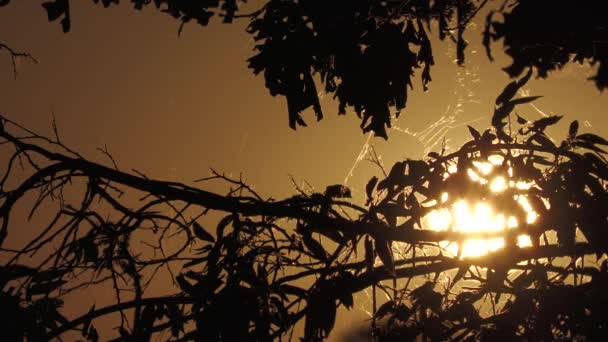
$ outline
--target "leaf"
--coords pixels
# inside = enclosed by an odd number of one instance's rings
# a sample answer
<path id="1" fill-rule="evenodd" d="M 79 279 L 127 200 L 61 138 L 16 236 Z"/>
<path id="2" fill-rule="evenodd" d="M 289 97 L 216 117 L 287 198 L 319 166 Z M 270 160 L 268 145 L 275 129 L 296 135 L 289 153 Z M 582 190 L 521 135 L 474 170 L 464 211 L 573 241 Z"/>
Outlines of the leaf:
<path id="1" fill-rule="evenodd" d="M 366 185 L 366 192 L 367 198 L 366 205 L 370 205 L 368 204 L 371 203 L 372 199 L 373 191 L 378 181 L 378 178 L 375 176 L 371 178 Z"/>
<path id="2" fill-rule="evenodd" d="M 26 276 L 33 275 L 36 271 L 36 270 L 27 266 L 23 265 L 15 264 L 11 264 L 13 265 L 8 265 L 0 268 L 0 289 L 3 288 L 6 283 L 12 280 Z"/>
<path id="3" fill-rule="evenodd" d="M 335 300 L 331 300 L 323 290 L 324 289 L 328 289 L 324 286 L 319 286 L 320 290 L 312 293 L 307 300 L 306 316 L 305 321 L 305 341 L 316 341 L 328 336 L 335 324 L 336 310 Z"/>
<path id="4" fill-rule="evenodd" d="M 205 262 L 207 261 L 207 258 L 205 257 L 201 257 L 203 258 L 196 258 L 190 261 L 189 261 L 183 265 L 184 268 L 188 268 Z"/>
<path id="5" fill-rule="evenodd" d="M 608 152 L 596 146 L 595 144 L 584 141 L 577 139 L 574 143 L 573 145 L 577 147 L 585 148 L 602 154 L 608 154 Z"/>
<path id="6" fill-rule="evenodd" d="M 302 240 L 304 244 L 314 257 L 318 259 L 323 261 L 327 260 L 328 256 L 327 253 L 320 243 L 313 238 L 312 239 L 312 234 L 308 233 L 304 233 L 303 235 L 302 233 Z"/>
<path id="7" fill-rule="evenodd" d="M 353 295 L 348 289 L 346 286 L 340 286 L 339 290 L 338 297 L 341 303 L 348 309 L 349 309 L 353 308 L 354 304 L 354 299 Z"/>
<path id="8" fill-rule="evenodd" d="M 66 14 L 64 18 L 62 19 L 60 23 L 61 23 L 63 33 L 65 33 L 69 32 L 71 27 L 71 23 L 70 16 Z"/>
<path id="9" fill-rule="evenodd" d="M 220 238 L 221 240 L 224 235 L 224 229 L 234 220 L 234 216 L 233 214 L 229 214 L 224 217 L 219 221 L 217 226 L 216 229 L 216 236 L 219 241 Z"/>
<path id="10" fill-rule="evenodd" d="M 365 258 L 366 268 L 369 273 L 373 270 L 375 257 L 373 244 L 372 239 L 367 236 L 366 236 L 364 244 L 365 250 Z"/>
<path id="11" fill-rule="evenodd" d="M 424 177 L 428 174 L 429 170 L 429 166 L 425 161 L 419 160 L 408 160 L 407 164 L 409 165 L 408 175 L 414 178 L 415 179 L 419 179 Z"/>
<path id="12" fill-rule="evenodd" d="M 392 276 L 395 276 L 395 268 L 393 254 L 391 248 L 391 242 L 386 240 L 376 239 L 375 242 L 375 249 L 377 254 L 384 265 Z"/>
<path id="13" fill-rule="evenodd" d="M 532 68 L 529 68 L 527 74 L 519 80 L 513 81 L 506 86 L 502 92 L 497 98 L 495 103 L 498 105 L 505 104 L 513 98 L 516 94 L 518 90 L 526 84 L 532 75 Z"/>
<path id="14" fill-rule="evenodd" d="M 428 157 L 434 159 L 438 159 L 440 158 L 440 154 L 436 152 L 432 151 L 427 154 Z"/>
<path id="15" fill-rule="evenodd" d="M 529 103 L 534 101 L 537 99 L 541 98 L 543 96 L 530 96 L 528 97 L 524 97 L 518 98 L 514 100 L 509 101 L 510 104 L 513 105 L 517 105 Z"/>
<path id="16" fill-rule="evenodd" d="M 401 304 L 396 305 L 393 310 L 394 312 L 394 317 L 398 319 L 403 322 L 407 321 L 411 316 L 414 313 L 412 309 L 405 304 L 403 303 L 399 303 Z"/>
<path id="17" fill-rule="evenodd" d="M 562 116 L 555 115 L 557 116 L 551 116 L 542 118 L 533 122 L 532 126 L 532 130 L 538 131 L 542 131 L 547 127 L 555 124 L 561 120 Z"/>
<path id="18" fill-rule="evenodd" d="M 61 277 L 65 274 L 69 272 L 71 270 L 68 268 L 51 268 L 37 273 L 34 275 L 32 281 L 36 283 L 49 282 L 56 279 Z"/>
<path id="19" fill-rule="evenodd" d="M 518 114 L 516 112 L 517 123 L 523 125 L 524 125 L 528 123 L 528 120 L 522 117 Z"/>
<path id="20" fill-rule="evenodd" d="M 578 135 L 577 139 L 580 140 L 594 144 L 607 145 L 608 147 L 608 140 L 605 139 L 597 135 L 590 133 L 586 133 Z"/>
<path id="21" fill-rule="evenodd" d="M 194 234 L 198 239 L 212 243 L 216 242 L 215 241 L 215 238 L 209 233 L 199 224 L 195 221 L 192 224 L 192 229 Z"/>
<path id="22" fill-rule="evenodd" d="M 460 267 L 459 268 L 452 281 L 450 285 L 450 287 L 452 287 L 457 283 L 465 276 L 469 269 L 469 265 Z"/>
<path id="23" fill-rule="evenodd" d="M 377 190 L 382 190 L 391 187 L 396 184 L 399 180 L 405 173 L 406 168 L 407 164 L 406 162 L 396 162 L 392 167 L 387 177 L 378 183 Z"/>
<path id="24" fill-rule="evenodd" d="M 489 144 L 491 143 L 497 138 L 496 135 L 491 132 L 490 129 L 486 129 L 482 135 L 481 139 L 482 141 L 483 142 Z"/>
<path id="25" fill-rule="evenodd" d="M 351 198 L 351 190 L 346 186 L 339 184 L 335 184 L 337 185 L 333 185 L 327 186 L 325 192 L 325 196 L 332 198 Z"/>
<path id="26" fill-rule="evenodd" d="M 410 295 L 414 300 L 416 304 L 421 306 L 425 308 L 428 308 L 438 313 L 443 301 L 443 296 L 439 293 L 434 290 L 434 283 L 428 280 L 426 283 L 419 287 L 413 290 Z"/>
<path id="27" fill-rule="evenodd" d="M 496 132 L 498 139 L 499 139 L 506 142 L 512 142 L 514 139 L 510 136 L 505 133 L 502 129 L 497 129 Z"/>
<path id="28" fill-rule="evenodd" d="M 520 88 L 522 87 L 528 82 L 532 75 L 532 68 L 529 68 L 527 73 L 521 79 L 517 81 L 518 85 Z"/>
<path id="29" fill-rule="evenodd" d="M 67 283 L 67 281 L 60 279 L 55 281 L 40 283 L 31 284 L 27 291 L 28 296 L 36 295 L 41 294 L 47 294 L 47 295 L 61 286 L 66 283 Z"/>
<path id="30" fill-rule="evenodd" d="M 377 319 L 381 319 L 388 314 L 394 311 L 395 303 L 393 300 L 389 300 L 383 304 L 379 307 L 375 314 L 375 318 Z"/>
<path id="31" fill-rule="evenodd" d="M 512 81 L 505 87 L 501 93 L 497 98 L 495 102 L 496 105 L 501 105 L 507 102 L 513 98 L 516 94 L 519 87 L 517 81 Z"/>
<path id="32" fill-rule="evenodd" d="M 48 20 L 53 21 L 57 19 L 62 15 L 68 13 L 69 4 L 67 0 L 57 0 L 53 1 L 49 1 L 42 4 L 43 8 L 47 11 Z"/>
<path id="33" fill-rule="evenodd" d="M 92 326 L 91 326 L 87 335 L 88 335 L 88 340 L 92 342 L 96 342 L 99 340 L 99 336 L 97 330 Z"/>
<path id="34" fill-rule="evenodd" d="M 166 309 L 165 313 L 169 321 L 172 337 L 179 337 L 180 332 L 184 331 L 183 323 L 182 318 L 183 316 L 177 304 L 170 303 L 165 305 Z"/>
<path id="35" fill-rule="evenodd" d="M 515 106 L 510 103 L 506 103 L 496 109 L 492 118 L 491 122 L 494 127 L 500 126 L 500 125 L 505 118 L 509 115 L 514 108 L 514 107 Z"/>
<path id="36" fill-rule="evenodd" d="M 286 293 L 285 294 L 295 295 L 301 298 L 305 297 L 307 295 L 307 291 L 299 287 L 287 284 L 281 284 L 280 287 L 280 294 Z"/>
<path id="37" fill-rule="evenodd" d="M 531 139 L 539 143 L 542 147 L 550 149 L 555 149 L 556 147 L 554 143 L 544 134 L 535 134 Z"/>
<path id="38" fill-rule="evenodd" d="M 467 125 L 468 128 L 470 133 L 472 136 L 476 141 L 480 139 L 481 137 L 481 135 L 476 129 L 469 125 Z"/>
<path id="39" fill-rule="evenodd" d="M 577 120 L 574 120 L 570 125 L 569 129 L 568 138 L 570 139 L 574 139 L 576 136 L 579 128 L 579 124 Z"/>
<path id="40" fill-rule="evenodd" d="M 193 285 L 188 281 L 186 280 L 184 275 L 182 274 L 181 274 L 176 277 L 176 280 L 181 290 L 190 295 L 194 296 L 195 294 L 195 289 Z"/>

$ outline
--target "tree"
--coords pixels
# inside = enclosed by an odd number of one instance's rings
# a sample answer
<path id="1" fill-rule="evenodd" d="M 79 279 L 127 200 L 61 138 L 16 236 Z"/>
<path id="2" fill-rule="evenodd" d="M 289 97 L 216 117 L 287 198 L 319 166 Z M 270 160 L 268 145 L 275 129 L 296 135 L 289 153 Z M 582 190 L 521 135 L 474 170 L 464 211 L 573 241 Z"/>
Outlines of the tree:
<path id="1" fill-rule="evenodd" d="M 73 330 L 92 342 L 99 339 L 95 319 L 109 314 L 121 315 L 118 340 L 147 340 L 164 332 L 174 340 L 269 340 L 289 336 L 297 323 L 304 320 L 304 340 L 313 341 L 330 336 L 339 306 L 353 307 L 355 293 L 370 287 L 374 289 L 372 333 L 379 341 L 416 338 L 488 340 L 492 338 L 534 340 L 597 338 L 605 336 L 608 298 L 604 294 L 608 273 L 605 258 L 608 223 L 606 214 L 608 169 L 603 148 L 608 141 L 591 133 L 579 133 L 577 120 L 571 123 L 567 137 L 557 146 L 543 132 L 562 119 L 557 115 L 530 122 L 512 112 L 515 106 L 535 100 L 529 97 L 515 98 L 517 92 L 531 76 L 531 69 L 523 78 L 508 85 L 498 97 L 490 128 L 481 133 L 469 126 L 472 139 L 455 152 L 431 152 L 426 159 L 398 161 L 382 179 L 373 177 L 366 186 L 368 201 L 363 207 L 349 201 L 350 189 L 341 185 L 328 186 L 324 193 L 311 193 L 299 188 L 297 195 L 281 200 L 264 199 L 240 179 L 232 179 L 218 173 L 200 182 L 223 181 L 231 188 L 224 196 L 178 183 L 155 180 L 89 161 L 62 144 L 58 135 L 47 139 L 3 117 L 0 136 L 13 150 L 0 185 L 2 189 L 0 244 L 6 261 L 0 270 L 3 317 L 15 317 L 15 321 L 3 321 L 2 332 L 8 340 L 49 340 Z M 453 209 L 461 200 L 481 200 L 520 223 L 514 228 L 482 233 L 429 229 L 420 222 L 431 213 Z M 31 207 L 30 217 L 42 206 L 55 208 L 56 214 L 34 239 L 17 248 L 6 245 L 16 226 L 11 220 L 19 202 L 33 192 L 38 193 Z M 63 298 L 80 289 L 92 290 L 113 287 L 115 303 L 69 317 L 62 312 Z M 504 246 L 483 256 L 465 256 L 463 242 L 472 238 L 501 238 Z M 146 288 L 158 281 L 177 284 L 165 296 L 147 297 Z M 199 223 L 211 211 L 223 213 L 213 231 Z M 496 191 L 488 181 L 502 177 L 514 182 Z M 391 298 L 377 307 L 375 291 L 382 290 Z M 460 243 L 457 253 L 451 255 L 445 241 Z M 413 289 L 411 279 L 428 278 L 424 284 Z M 16 173 L 20 163 L 28 172 L 24 179 Z M 484 174 L 479 163 L 490 163 L 495 166 Z M 522 234 L 530 237 L 529 246 L 517 240 Z M 156 275 L 160 268 L 168 270 L 168 277 Z M 470 172 L 483 175 L 479 178 L 469 177 Z"/>
<path id="2" fill-rule="evenodd" d="M 433 49 L 429 34 L 436 24 L 439 39 L 449 38 L 456 43 L 458 64 L 464 64 L 467 44 L 465 33 L 467 24 L 488 5 L 489 0 L 466 0 L 410 1 L 394 0 L 320 1 L 308 0 L 292 1 L 276 0 L 262 1 L 253 12 L 241 14 L 239 10 L 240 0 L 197 1 L 166 0 L 130 0 L 137 10 L 152 5 L 180 22 L 179 35 L 186 23 L 194 22 L 205 27 L 216 13 L 228 24 L 237 19 L 250 19 L 248 31 L 256 41 L 255 54 L 248 60 L 250 69 L 256 74 L 263 73 L 270 94 L 284 96 L 287 101 L 290 128 L 306 125 L 301 112 L 312 107 L 318 121 L 323 118 L 314 76 L 319 76 L 323 90 L 339 100 L 339 114 L 345 114 L 348 108 L 354 110 L 360 118 L 363 132 L 373 131 L 375 135 L 387 138 L 386 128 L 391 126 L 391 115 L 398 116 L 407 105 L 408 87 L 413 88 L 414 70 L 421 68 L 422 89 L 426 90 L 431 80 L 431 68 L 434 64 Z M 512 77 L 520 76 L 527 67 L 534 67 L 538 76 L 544 78 L 552 71 L 572 62 L 599 64 L 598 72 L 592 79 L 600 91 L 608 85 L 608 33 L 603 14 L 608 9 L 603 2 L 591 0 L 576 4 L 565 1 L 537 0 L 506 0 L 489 10 L 482 38 L 488 57 L 492 60 L 491 43 L 502 39 L 505 52 L 513 59 L 513 64 L 504 70 Z M 50 21 L 59 20 L 64 32 L 71 30 L 70 0 L 53 0 L 42 3 Z M 119 0 L 101 0 L 103 7 L 119 4 Z M 0 1 L 0 6 L 9 4 L 10 0 Z"/>
<path id="3" fill-rule="evenodd" d="M 72 333 L 91 341 L 113 337 L 119 340 L 148 340 L 156 336 L 174 340 L 267 340 L 290 337 L 301 322 L 304 340 L 313 341 L 330 336 L 340 307 L 352 308 L 357 292 L 372 288 L 370 336 L 383 341 L 402 339 L 536 340 L 598 338 L 606 336 L 607 224 L 606 214 L 608 169 L 603 148 L 608 141 L 592 133 L 580 133 L 577 120 L 570 124 L 568 136 L 557 145 L 544 132 L 562 119 L 557 115 L 530 122 L 514 112 L 516 106 L 533 101 L 535 97 L 517 97 L 518 91 L 532 76 L 531 64 L 539 74 L 565 64 L 562 54 L 547 62 L 545 49 L 534 50 L 539 54 L 519 54 L 519 41 L 506 38 L 522 35 L 518 16 L 544 9 L 520 0 L 500 24 L 490 15 L 486 38 L 504 39 L 515 60 L 508 73 L 524 76 L 510 83 L 499 96 L 488 130 L 480 132 L 469 126 L 472 139 L 454 152 L 432 152 L 422 160 L 406 160 L 395 163 L 388 173 L 369 179 L 365 206 L 351 201 L 349 188 L 336 183 L 320 194 L 299 188 L 294 196 L 279 200 L 263 198 L 243 180 L 231 178 L 217 172 L 199 182 L 221 182 L 229 187 L 224 195 L 179 183 L 150 179 L 144 175 L 92 162 L 62 143 L 57 131 L 52 139 L 32 132 L 4 116 L 0 121 L 0 137 L 7 154 L 0 189 L 1 316 L 15 319 L 2 321 L 3 338 L 10 340 L 49 340 Z M 264 71 L 270 91 L 287 97 L 293 125 L 301 123 L 300 111 L 315 104 L 312 71 L 322 74 L 324 86 L 345 105 L 360 109 L 365 129 L 384 137 L 388 106 L 400 107 L 413 67 L 423 67 L 423 80 L 433 64 L 427 22 L 438 20 L 441 34 L 450 35 L 449 23 L 456 15 L 458 56 L 463 62 L 465 24 L 485 2 L 476 7 L 470 2 L 415 2 L 410 8 L 400 8 L 401 2 L 372 3 L 371 16 L 358 19 L 356 6 L 369 6 L 363 2 L 343 2 L 332 11 L 313 2 L 269 2 L 252 15 L 251 31 L 263 39 L 259 54 L 249 62 Z M 424 222 L 434 215 L 455 217 L 454 209 L 464 202 L 483 201 L 509 221 L 493 232 L 475 232 L 427 226 Z M 418 45 L 418 51 L 401 50 L 406 60 L 404 78 L 390 79 L 400 86 L 382 88 L 394 73 L 390 62 L 384 72 L 359 75 L 361 69 L 343 67 L 339 58 L 328 64 L 317 57 L 358 56 L 371 67 L 383 68 L 385 54 L 404 39 Z M 206 9 L 221 7 L 227 21 L 238 16 L 233 1 L 204 2 L 199 8 L 186 1 L 156 1 L 155 5 L 185 23 L 194 19 L 205 25 L 212 14 Z M 113 293 L 112 303 L 74 314 L 62 308 L 72 294 L 83 290 L 94 295 L 110 289 Z M 23 243 L 13 241 L 21 221 L 35 216 L 43 208 L 55 210 L 36 235 Z M 68 0 L 44 3 L 50 20 L 60 19 L 65 32 L 71 27 Z M 466 243 L 472 239 L 500 240 L 501 247 L 480 256 L 466 255 Z M 121 319 L 116 334 L 101 330 L 99 320 L 108 315 Z M 343 46 L 339 44 L 349 32 L 360 32 L 362 26 L 369 33 Z M 348 13 L 338 27 L 323 29 L 334 17 L 323 13 Z M 357 88 L 370 81 L 382 90 L 370 95 Z M 306 41 L 306 34 L 314 41 L 301 50 L 306 59 L 289 50 Z M 149 287 L 162 283 L 167 293 L 150 297 Z M 579 59 L 604 63 L 597 54 L 588 55 L 583 48 Z M 582 44 L 589 36 L 583 33 L 572 40 Z M 390 299 L 380 303 L 380 290 Z M 134 1 L 140 8 L 150 2 Z M 326 47 L 317 54 L 316 44 Z M 23 216 L 21 204 L 30 210 Z M 307 34 L 308 20 L 314 27 Z"/>

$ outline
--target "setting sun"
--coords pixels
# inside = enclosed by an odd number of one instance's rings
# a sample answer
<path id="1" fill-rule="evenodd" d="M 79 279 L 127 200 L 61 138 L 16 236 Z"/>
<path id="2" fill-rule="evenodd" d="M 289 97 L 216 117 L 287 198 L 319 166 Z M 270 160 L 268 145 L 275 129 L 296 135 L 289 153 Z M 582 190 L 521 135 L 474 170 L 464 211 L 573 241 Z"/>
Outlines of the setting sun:
<path id="1" fill-rule="evenodd" d="M 516 229 L 519 224 L 515 216 L 497 212 L 488 204 L 476 199 L 463 199 L 457 201 L 445 208 L 432 210 L 424 217 L 424 224 L 430 229 L 438 231 L 449 230 L 466 233 L 491 232 L 500 232 L 506 229 Z M 479 162 L 474 162 L 475 169 L 470 169 L 466 172 L 472 180 L 481 184 L 486 184 L 492 192 L 502 192 L 509 188 L 527 189 L 532 186 L 528 183 L 508 181 L 505 177 L 499 176 L 489 180 L 483 177 L 490 174 L 494 166 L 502 163 L 502 158 L 490 158 L 490 162 L 483 163 Z M 452 255 L 459 255 L 465 257 L 480 256 L 504 247 L 504 238 L 494 238 L 490 239 L 470 239 L 465 241 L 461 247 L 456 242 L 441 242 L 439 246 Z M 526 223 L 533 223 L 537 217 L 530 204 L 524 196 L 515 196 L 517 201 L 527 214 Z M 518 247 L 531 246 L 531 241 L 528 235 L 518 235 Z M 443 193 L 441 199 L 444 204 L 449 197 L 449 193 Z M 453 168 L 447 171 L 452 173 L 457 170 Z"/>

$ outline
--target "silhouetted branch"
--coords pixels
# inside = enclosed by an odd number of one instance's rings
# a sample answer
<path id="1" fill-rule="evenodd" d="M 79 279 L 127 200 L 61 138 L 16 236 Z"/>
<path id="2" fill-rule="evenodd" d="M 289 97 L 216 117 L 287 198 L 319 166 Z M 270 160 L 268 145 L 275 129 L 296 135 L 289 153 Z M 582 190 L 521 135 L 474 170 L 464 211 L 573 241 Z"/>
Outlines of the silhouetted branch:
<path id="1" fill-rule="evenodd" d="M 0 50 L 4 49 L 5 50 L 9 53 L 11 60 L 13 71 L 14 78 L 16 79 L 17 77 L 18 72 L 17 68 L 17 64 L 20 59 L 23 59 L 28 60 L 38 65 L 38 61 L 31 55 L 29 53 L 17 51 L 13 49 L 7 45 L 1 42 L 0 43 Z"/>
<path id="2" fill-rule="evenodd" d="M 329 185 L 323 193 L 296 188 L 297 194 L 281 200 L 265 199 L 240 177 L 233 178 L 216 171 L 197 182 L 219 181 L 227 187 L 225 195 L 181 183 L 158 180 L 121 171 L 110 157 L 111 167 L 89 161 L 63 145 L 57 136 L 50 140 L 3 118 L 0 132 L 1 146 L 10 150 L 6 157 L 7 170 L 0 183 L 1 255 L 6 262 L 0 269 L 1 303 L 9 315 L 24 315 L 8 334 L 16 339 L 45 340 L 61 336 L 68 331 L 80 331 L 84 338 L 95 341 L 100 337 L 91 322 L 103 315 L 120 317 L 119 340 L 150 340 L 153 335 L 170 332 L 174 339 L 266 341 L 286 336 L 303 319 L 305 341 L 317 341 L 331 334 L 339 305 L 351 308 L 360 292 L 372 287 L 374 297 L 372 327 L 379 338 L 395 335 L 442 339 L 465 338 L 482 339 L 483 333 L 497 333 L 506 338 L 542 336 L 546 340 L 566 334 L 586 336 L 592 331 L 603 333 L 603 317 L 597 301 L 565 300 L 553 311 L 547 305 L 558 295 L 569 294 L 591 299 L 608 282 L 606 217 L 608 168 L 602 147 L 608 140 L 590 133 L 578 133 L 578 122 L 571 123 L 567 139 L 555 145 L 543 131 L 560 120 L 557 116 L 528 121 L 517 115 L 518 128 L 503 129 L 514 107 L 535 98 L 513 98 L 532 73 L 506 87 L 497 100 L 491 128 L 481 132 L 469 126 L 472 139 L 452 154 L 429 153 L 427 160 L 403 160 L 366 185 L 367 206 L 360 206 L 350 201 L 351 190 L 341 184 Z M 491 229 L 451 226 L 440 228 L 428 224 L 431 214 L 454 211 L 461 201 L 482 202 L 518 225 L 509 228 Z M 12 215 L 32 191 L 40 192 L 31 205 L 30 218 L 44 208 L 54 217 L 21 246 L 12 247 Z M 61 307 L 67 294 L 93 289 L 113 289 L 113 303 L 73 318 L 64 317 Z M 502 247 L 475 257 L 461 253 L 470 239 L 500 239 Z M 546 332 L 567 314 L 579 326 Z M 152 297 L 146 291 L 153 282 L 164 282 L 167 294 Z M 209 228 L 209 212 L 221 213 L 214 230 Z M 503 177 L 505 188 L 492 189 L 493 180 Z M 390 297 L 386 303 L 377 302 L 376 289 Z M 589 312 L 597 321 L 581 320 L 580 312 Z M 46 320 L 27 318 L 41 314 L 43 306 Z M 530 243 L 523 246 L 518 237 L 528 236 Z M 12 170 L 21 167 L 22 177 Z M 480 308 L 491 305 L 491 313 Z"/>

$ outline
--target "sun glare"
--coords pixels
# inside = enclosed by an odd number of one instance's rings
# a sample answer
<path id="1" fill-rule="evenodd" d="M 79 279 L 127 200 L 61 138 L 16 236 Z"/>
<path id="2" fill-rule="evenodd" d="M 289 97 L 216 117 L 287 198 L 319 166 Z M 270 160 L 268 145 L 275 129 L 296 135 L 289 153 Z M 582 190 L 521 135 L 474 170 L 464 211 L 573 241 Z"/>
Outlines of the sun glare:
<path id="1" fill-rule="evenodd" d="M 424 217 L 424 224 L 432 230 L 441 231 L 449 230 L 466 233 L 487 232 L 500 232 L 506 229 L 514 229 L 518 227 L 519 223 L 515 217 L 502 213 L 498 213 L 489 205 L 482 201 L 464 200 L 459 200 L 447 208 L 433 210 Z M 490 159 L 489 163 L 474 162 L 475 169 L 467 170 L 469 177 L 474 181 L 487 185 L 492 192 L 501 192 L 509 188 L 528 189 L 533 185 L 528 183 L 510 181 L 504 177 L 500 176 L 488 180 L 484 177 L 492 172 L 492 168 L 502 162 L 502 158 L 497 159 Z M 505 243 L 504 238 L 493 238 L 489 239 L 470 239 L 463 242 L 461 246 L 454 242 L 443 242 L 439 245 L 450 254 L 462 257 L 472 257 L 486 254 L 504 247 Z M 515 199 L 527 213 L 526 222 L 531 223 L 537 219 L 537 215 L 533 210 L 527 199 L 523 196 L 519 196 Z M 519 247 L 532 246 L 530 237 L 522 234 L 518 236 L 517 242 Z M 441 197 L 442 204 L 447 201 L 449 194 L 443 193 Z M 453 173 L 455 169 L 448 169 L 448 172 Z"/>

